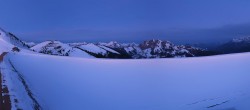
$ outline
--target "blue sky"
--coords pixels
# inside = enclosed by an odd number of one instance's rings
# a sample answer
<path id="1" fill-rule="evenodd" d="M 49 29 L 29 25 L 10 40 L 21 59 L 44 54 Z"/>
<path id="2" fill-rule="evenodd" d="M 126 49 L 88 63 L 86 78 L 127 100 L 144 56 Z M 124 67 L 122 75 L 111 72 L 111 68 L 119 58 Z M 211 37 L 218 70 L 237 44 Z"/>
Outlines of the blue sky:
<path id="1" fill-rule="evenodd" d="M 147 39 L 156 39 L 169 40 L 178 43 L 196 43 L 200 42 L 204 43 L 213 42 L 219 42 L 228 40 L 234 37 L 249 35 L 248 29 L 250 29 L 250 16 L 249 12 L 250 8 L 250 0 L 164 0 L 1 0 L 0 9 L 0 27 L 15 34 L 22 39 L 29 41 L 33 41 L 40 42 L 46 40 L 60 40 L 66 42 L 77 42 L 84 41 L 91 42 L 108 41 L 115 40 L 121 42 L 140 42 Z"/>

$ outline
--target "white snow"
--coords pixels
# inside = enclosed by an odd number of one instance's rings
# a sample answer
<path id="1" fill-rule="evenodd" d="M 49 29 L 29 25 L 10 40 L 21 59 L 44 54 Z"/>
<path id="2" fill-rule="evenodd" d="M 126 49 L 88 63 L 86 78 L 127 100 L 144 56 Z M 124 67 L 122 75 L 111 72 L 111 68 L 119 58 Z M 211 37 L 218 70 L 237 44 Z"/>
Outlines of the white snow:
<path id="1" fill-rule="evenodd" d="M 162 50 L 161 46 L 159 47 L 155 47 L 153 51 L 156 52 L 161 52 Z"/>
<path id="2" fill-rule="evenodd" d="M 33 42 L 24 42 L 25 44 L 31 47 L 35 46 L 37 44 Z"/>
<path id="3" fill-rule="evenodd" d="M 143 50 L 144 53 L 147 58 L 151 57 L 152 56 L 151 53 L 151 48 L 150 48 Z"/>
<path id="4" fill-rule="evenodd" d="M 91 43 L 88 44 L 79 46 L 79 48 L 80 48 L 84 50 L 86 50 L 90 52 L 98 54 L 102 54 L 102 55 L 106 54 L 107 51 Z"/>
<path id="5" fill-rule="evenodd" d="M 50 54 L 55 55 L 66 56 L 64 55 L 74 57 L 91 58 L 96 58 L 91 55 L 90 55 L 84 51 L 74 47 L 77 45 L 85 45 L 82 43 L 77 43 L 65 44 L 61 42 L 57 41 L 46 41 L 41 43 L 40 43 L 32 47 L 31 49 L 37 52 L 50 52 Z"/>
<path id="6" fill-rule="evenodd" d="M 0 28 L 0 54 L 2 54 L 4 52 L 10 51 L 14 46 L 8 42 L 6 40 L 6 35 L 5 31 Z"/>
<path id="7" fill-rule="evenodd" d="M 9 37 L 8 39 L 6 32 L 2 29 L 0 27 L 0 39 L 5 41 L 8 42 L 9 41 Z"/>
<path id="8" fill-rule="evenodd" d="M 134 50 L 134 48 L 132 47 L 127 47 L 125 48 L 124 48 L 127 53 L 128 53 Z"/>
<path id="9" fill-rule="evenodd" d="M 116 54 L 120 54 L 120 53 L 105 46 L 100 46 L 102 45 L 98 46 L 108 51 Z"/>
<path id="10" fill-rule="evenodd" d="M 189 53 L 189 51 L 185 49 L 181 49 L 180 52 L 183 53 Z"/>
<path id="11" fill-rule="evenodd" d="M 33 103 L 32 102 L 28 96 L 26 91 L 23 86 L 23 85 L 19 79 L 18 76 L 13 70 L 7 60 L 5 60 L 0 66 L 1 66 L 0 71 L 1 69 L 2 77 L 6 81 L 4 82 L 6 86 L 7 85 L 9 92 L 11 103 L 11 109 L 13 110 L 17 110 L 21 108 L 24 110 L 33 110 L 33 106 L 32 108 Z M 18 103 L 14 103 L 15 101 L 13 100 L 17 99 L 18 101 Z M 9 59 L 7 58 L 5 57 L 5 59 Z"/>
<path id="12" fill-rule="evenodd" d="M 15 46 L 12 45 L 0 38 L 0 54 L 3 54 L 1 53 L 9 51 Z"/>
<path id="13" fill-rule="evenodd" d="M 114 48 L 121 47 L 121 44 L 115 41 L 111 41 L 108 43 L 100 43 L 98 44 L 102 45 Z"/>
<path id="14" fill-rule="evenodd" d="M 164 48 L 169 49 L 171 45 L 170 43 L 166 43 L 165 45 L 166 47 Z"/>
<path id="15" fill-rule="evenodd" d="M 76 57 L 89 58 L 96 58 L 92 56 L 87 53 L 86 52 L 76 48 L 74 48 L 70 51 L 72 52 L 69 52 L 69 56 Z"/>
<path id="16" fill-rule="evenodd" d="M 32 47 L 31 49 L 37 52 L 41 51 L 45 48 L 47 48 L 47 49 L 52 51 L 52 53 L 56 53 L 54 54 L 58 53 L 55 48 L 59 46 L 60 46 L 60 48 L 64 49 L 64 52 L 67 52 L 71 50 L 73 48 L 71 47 L 67 44 L 61 43 L 63 42 L 55 41 L 46 41 L 41 43 L 40 43 Z"/>
<path id="17" fill-rule="evenodd" d="M 50 41 L 45 41 L 43 42 L 38 44 L 30 48 L 33 50 L 37 51 L 41 51 L 42 48 L 52 42 Z"/>
<path id="18" fill-rule="evenodd" d="M 208 57 L 177 59 L 161 59 L 127 60 L 97 59 L 87 59 L 52 56 L 21 53 L 19 54 L 9 54 L 8 57 L 18 71 L 22 74 L 41 105 L 44 105 L 44 109 L 59 110 L 108 110 L 112 109 L 117 110 L 250 110 L 250 73 L 250 53 L 227 55 Z"/>
<path id="19" fill-rule="evenodd" d="M 1 39 L 10 44 L 14 46 L 14 45 L 18 47 L 20 48 L 18 49 L 28 49 L 28 46 L 23 42 L 17 38 L 16 37 L 16 36 L 7 32 L 0 28 L 0 39 Z"/>
<path id="20" fill-rule="evenodd" d="M 250 36 L 243 36 L 245 37 L 235 38 L 231 41 L 233 42 L 236 43 L 245 42 L 243 41 L 248 42 L 250 41 Z"/>

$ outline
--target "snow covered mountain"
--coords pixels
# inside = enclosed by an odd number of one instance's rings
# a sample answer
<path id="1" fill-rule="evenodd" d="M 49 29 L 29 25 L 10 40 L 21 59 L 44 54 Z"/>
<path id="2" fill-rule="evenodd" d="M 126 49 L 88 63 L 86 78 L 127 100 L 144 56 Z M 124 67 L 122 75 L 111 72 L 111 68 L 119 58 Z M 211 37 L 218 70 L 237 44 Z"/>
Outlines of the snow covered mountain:
<path id="1" fill-rule="evenodd" d="M 6 51 L 8 51 L 13 50 L 11 49 L 15 46 L 13 45 L 8 41 L 6 41 L 7 37 L 6 32 L 4 30 L 0 29 L 0 54 Z"/>
<path id="2" fill-rule="evenodd" d="M 8 42 L 13 45 L 18 46 L 16 47 L 27 49 L 31 47 L 28 45 L 13 34 L 5 31 L 4 30 L 0 28 L 0 34 L 2 37 L 2 39 Z"/>
<path id="3" fill-rule="evenodd" d="M 78 54 L 85 54 L 81 57 L 86 58 L 86 57 L 88 58 L 90 57 L 95 58 L 93 57 L 100 58 L 122 58 L 122 56 L 117 52 L 116 51 L 109 48 L 108 47 L 99 45 L 99 46 L 92 43 L 73 43 L 65 44 L 61 42 L 57 41 L 46 41 L 41 43 L 40 43 L 30 48 L 32 50 L 36 52 L 53 55 L 66 56 L 81 56 Z"/>
<path id="4" fill-rule="evenodd" d="M 245 36 L 247 37 L 235 38 L 228 42 L 219 46 L 216 50 L 221 52 L 222 53 L 233 53 L 246 52 L 250 52 L 250 36 Z"/>
<path id="5" fill-rule="evenodd" d="M 242 42 L 246 43 L 250 43 L 250 36 L 244 36 L 246 37 L 235 38 L 230 42 L 238 43 L 242 43 Z"/>
<path id="6" fill-rule="evenodd" d="M 30 48 L 32 50 L 36 52 L 47 54 L 53 55 L 64 56 L 72 56 L 77 57 L 90 58 L 94 58 L 94 57 L 90 55 L 84 51 L 83 51 L 80 49 L 71 47 L 69 44 L 65 44 L 58 41 L 46 41 L 41 43 L 40 43 Z"/>
<path id="7" fill-rule="evenodd" d="M 147 58 L 158 58 L 175 57 L 191 57 L 196 56 L 191 50 L 207 51 L 205 50 L 193 47 L 187 47 L 183 45 L 175 45 L 172 43 L 168 41 L 154 40 L 148 40 L 150 41 L 145 41 L 141 44 L 139 46 L 142 50 L 144 54 L 143 56 Z"/>
<path id="8" fill-rule="evenodd" d="M 81 49 L 82 50 L 98 58 L 122 58 L 122 55 L 118 52 L 108 47 L 101 45 L 96 45 L 92 43 L 87 43 L 89 44 L 75 46 L 75 48 Z"/>
<path id="9" fill-rule="evenodd" d="M 112 41 L 108 43 L 96 43 L 98 44 L 90 43 L 74 43 L 64 44 L 58 41 L 49 41 L 43 42 L 32 47 L 31 49 L 37 52 L 47 54 L 65 56 L 69 56 L 69 55 L 72 51 L 69 50 L 74 49 L 79 49 L 95 57 L 100 58 L 160 58 L 181 57 L 186 57 L 203 56 L 214 55 L 210 51 L 203 49 L 190 46 L 179 45 L 175 45 L 172 43 L 168 41 L 154 40 L 148 40 L 140 44 L 132 43 L 120 43 L 113 41 Z"/>
<path id="10" fill-rule="evenodd" d="M 136 59 L 141 58 L 162 58 L 181 57 L 185 57 L 204 56 L 215 55 L 212 52 L 204 49 L 193 47 L 194 46 L 175 45 L 169 41 L 153 40 L 144 41 L 144 42 L 140 44 L 132 43 L 119 43 L 115 41 L 112 41 L 108 43 L 88 43 L 84 42 L 80 43 L 63 43 L 59 41 L 47 41 L 37 44 L 30 42 L 32 43 L 27 43 L 21 40 L 13 34 L 4 31 L 4 30 L 0 29 L 1 30 L 4 37 L 2 38 L 6 41 L 17 47 L 25 49 L 29 49 L 33 51 L 45 54 L 55 55 L 62 56 L 74 56 L 86 58 L 125 58 L 129 59 L 132 58 Z"/>
<path id="11" fill-rule="evenodd" d="M 179 45 L 175 45 L 172 43 L 168 41 L 156 40 L 153 39 L 153 40 L 144 41 L 143 43 L 139 44 L 132 43 L 124 44 L 120 44 L 116 42 L 104 43 L 99 43 L 99 45 L 103 45 L 111 48 L 118 51 L 119 52 L 130 56 L 133 58 L 161 58 L 180 57 L 185 57 L 204 56 L 213 55 L 213 53 L 207 50 L 190 46 Z"/>

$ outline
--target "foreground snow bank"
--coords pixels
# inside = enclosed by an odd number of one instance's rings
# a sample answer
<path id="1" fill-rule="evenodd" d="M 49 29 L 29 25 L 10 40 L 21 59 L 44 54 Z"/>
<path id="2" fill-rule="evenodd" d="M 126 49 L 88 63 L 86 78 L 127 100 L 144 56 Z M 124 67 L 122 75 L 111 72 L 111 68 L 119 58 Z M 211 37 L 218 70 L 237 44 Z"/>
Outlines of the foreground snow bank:
<path id="1" fill-rule="evenodd" d="M 10 54 L 9 58 L 18 72 L 22 74 L 28 85 L 40 104 L 46 109 L 57 110 L 130 110 L 250 110 L 250 94 L 250 53 L 239 54 L 220 56 L 194 58 L 178 59 L 162 59 L 140 60 L 119 60 L 97 59 L 83 59 L 41 55 L 29 54 Z"/>

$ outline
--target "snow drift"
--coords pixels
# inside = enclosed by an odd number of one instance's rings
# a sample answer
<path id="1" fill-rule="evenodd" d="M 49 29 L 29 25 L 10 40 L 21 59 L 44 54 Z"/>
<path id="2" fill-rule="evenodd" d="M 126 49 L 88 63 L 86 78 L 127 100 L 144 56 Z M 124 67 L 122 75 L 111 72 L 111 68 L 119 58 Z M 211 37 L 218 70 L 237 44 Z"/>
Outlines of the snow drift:
<path id="1" fill-rule="evenodd" d="M 63 57 L 42 55 L 22 53 L 16 54 L 9 54 L 5 60 L 6 64 L 9 60 L 18 72 L 22 75 L 37 101 L 44 109 L 59 110 L 112 110 L 110 109 L 119 110 L 250 110 L 250 73 L 250 53 L 237 54 L 220 56 L 194 58 L 178 59 L 119 60 L 103 59 L 87 59 Z M 17 97 L 24 97 L 22 92 L 18 91 L 22 88 L 13 85 L 11 89 L 16 93 Z M 13 73 L 10 78 L 13 82 L 17 82 L 18 78 Z M 30 103 L 23 104 L 30 107 Z"/>

